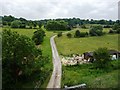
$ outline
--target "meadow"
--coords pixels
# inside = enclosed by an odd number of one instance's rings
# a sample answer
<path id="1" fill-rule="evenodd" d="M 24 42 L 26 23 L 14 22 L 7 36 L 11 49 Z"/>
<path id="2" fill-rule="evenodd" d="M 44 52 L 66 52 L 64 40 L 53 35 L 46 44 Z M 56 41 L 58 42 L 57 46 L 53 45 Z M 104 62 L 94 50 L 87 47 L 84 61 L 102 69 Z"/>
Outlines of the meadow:
<path id="1" fill-rule="evenodd" d="M 68 87 L 71 86 L 77 85 L 85 83 L 87 86 L 87 88 L 114 88 L 118 87 L 118 73 L 119 69 L 118 67 L 120 63 L 119 59 L 118 61 L 113 61 L 111 62 L 111 66 L 106 69 L 108 70 L 102 69 L 94 69 L 94 65 L 92 64 L 87 64 L 71 66 L 63 66 L 62 71 L 63 69 L 62 80 L 62 88 L 67 85 Z M 72 38 L 68 38 L 65 33 L 62 37 L 56 37 L 55 40 L 59 54 L 64 56 L 74 54 L 81 54 L 85 52 L 92 51 L 99 48 L 100 47 L 108 47 L 106 48 L 111 49 L 118 50 L 118 34 L 107 34 L 110 29 L 106 28 L 106 29 L 104 28 L 103 32 L 107 33 L 103 36 L 95 37 L 97 36 L 89 37 L 91 36 L 87 37 L 79 38 L 74 38 L 74 34 L 76 30 L 80 30 L 80 32 L 89 32 L 89 29 L 81 29 L 77 28 L 69 32 L 72 34 Z"/>
<path id="2" fill-rule="evenodd" d="M 71 32 L 70 33 L 72 34 L 72 38 L 68 38 L 65 33 L 62 37 L 57 38 L 59 37 L 54 38 L 56 39 L 55 40 L 59 54 L 62 55 L 66 55 L 77 54 L 81 54 L 85 52 L 92 51 L 93 51 L 98 48 L 101 47 L 107 47 L 108 49 L 112 49 L 117 50 L 118 48 L 118 34 L 105 34 L 104 36 L 96 37 L 95 36 L 91 37 L 90 36 L 88 37 L 78 38 L 74 38 L 74 34 L 76 30 L 79 30 L 79 29 L 75 29 Z M 80 32 L 87 32 L 90 30 L 86 29 L 81 29 L 80 28 Z M 109 29 L 104 29 L 103 31 L 107 33 L 108 33 Z"/>

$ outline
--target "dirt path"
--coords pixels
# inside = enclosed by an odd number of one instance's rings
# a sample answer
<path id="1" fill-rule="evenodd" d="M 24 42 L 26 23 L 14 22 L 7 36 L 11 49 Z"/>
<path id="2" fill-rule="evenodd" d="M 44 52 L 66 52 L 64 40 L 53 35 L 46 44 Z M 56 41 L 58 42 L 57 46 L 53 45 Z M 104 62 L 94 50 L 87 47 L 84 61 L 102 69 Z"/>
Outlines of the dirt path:
<path id="1" fill-rule="evenodd" d="M 52 50 L 53 64 L 53 70 L 52 75 L 48 84 L 47 88 L 61 88 L 61 82 L 62 68 L 60 58 L 57 50 L 56 45 L 54 41 L 54 39 L 56 36 L 56 35 L 50 38 L 50 42 Z"/>

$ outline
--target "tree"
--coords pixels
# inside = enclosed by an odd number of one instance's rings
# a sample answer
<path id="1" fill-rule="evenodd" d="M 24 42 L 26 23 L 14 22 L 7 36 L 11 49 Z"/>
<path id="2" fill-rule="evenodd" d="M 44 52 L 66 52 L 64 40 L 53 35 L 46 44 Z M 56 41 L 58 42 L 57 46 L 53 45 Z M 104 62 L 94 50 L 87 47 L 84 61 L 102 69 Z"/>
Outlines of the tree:
<path id="1" fill-rule="evenodd" d="M 111 33 L 117 33 L 115 31 L 110 29 L 109 32 L 109 33 L 113 34 Z"/>
<path id="2" fill-rule="evenodd" d="M 14 18 L 16 17 L 14 17 L 10 15 L 8 16 L 6 16 L 2 17 L 3 26 L 4 25 L 9 25 L 10 27 L 11 23 L 12 22 L 17 19 Z"/>
<path id="3" fill-rule="evenodd" d="M 21 24 L 21 21 L 20 20 L 16 20 L 12 22 L 11 25 L 12 28 L 19 28 Z"/>
<path id="4" fill-rule="evenodd" d="M 41 44 L 43 41 L 45 34 L 45 32 L 41 29 L 37 29 L 39 30 L 35 31 L 33 36 L 32 39 L 35 43 L 37 45 Z"/>
<path id="5" fill-rule="evenodd" d="M 99 36 L 103 35 L 103 31 L 102 33 L 103 29 L 103 27 L 99 25 L 100 26 L 91 26 L 90 31 L 89 29 L 89 34 L 92 36 Z"/>
<path id="6" fill-rule="evenodd" d="M 80 31 L 78 30 L 76 30 L 75 35 L 76 38 L 79 38 L 80 36 Z"/>
<path id="7" fill-rule="evenodd" d="M 55 20 L 52 21 L 48 21 L 46 27 L 47 30 L 66 30 L 70 28 L 67 27 L 67 23 L 66 22 L 62 20 L 58 21 L 53 21 Z"/>
<path id="8" fill-rule="evenodd" d="M 84 37 L 88 36 L 88 32 L 81 32 L 80 35 L 80 37 Z"/>
<path id="9" fill-rule="evenodd" d="M 118 33 L 120 33 L 120 24 L 119 23 L 115 23 L 112 28 L 113 32 Z"/>
<path id="10" fill-rule="evenodd" d="M 2 50 L 2 72 L 3 76 L 2 78 L 3 88 L 8 87 L 15 87 L 14 84 L 18 82 L 18 81 L 22 79 L 19 79 L 24 77 L 23 81 L 25 78 L 26 77 L 30 77 L 30 75 L 32 75 L 34 67 L 33 68 L 34 64 L 34 61 L 37 57 L 42 55 L 41 50 L 37 49 L 35 46 L 34 42 L 29 38 L 25 36 L 21 35 L 19 35 L 19 34 L 15 32 L 11 32 L 10 30 L 3 30 L 2 37 L 2 46 L 3 44 L 2 48 L 3 52 Z"/>
<path id="11" fill-rule="evenodd" d="M 63 36 L 62 35 L 62 32 L 60 32 L 56 35 L 59 37 Z"/>
<path id="12" fill-rule="evenodd" d="M 94 61 L 95 65 L 95 67 L 98 68 L 104 68 L 109 67 L 108 64 L 109 66 L 110 59 L 110 55 L 107 48 L 98 48 L 98 49 L 94 51 L 93 55 L 95 59 L 95 63 Z"/>
<path id="13" fill-rule="evenodd" d="M 72 37 L 72 34 L 71 33 L 67 33 L 67 37 L 70 38 Z"/>
<path id="14" fill-rule="evenodd" d="M 82 27 L 80 28 L 87 29 L 86 25 L 84 24 L 80 26 Z"/>
<path id="15" fill-rule="evenodd" d="M 42 22 L 39 21 L 38 24 L 39 28 L 43 27 L 42 26 Z"/>
<path id="16" fill-rule="evenodd" d="M 23 18 L 19 18 L 19 19 L 21 22 L 19 29 L 20 28 L 26 28 L 27 24 L 27 20 Z"/>
<path id="17" fill-rule="evenodd" d="M 35 23 L 34 21 L 33 24 L 34 29 L 36 29 L 37 25 L 36 21 Z"/>

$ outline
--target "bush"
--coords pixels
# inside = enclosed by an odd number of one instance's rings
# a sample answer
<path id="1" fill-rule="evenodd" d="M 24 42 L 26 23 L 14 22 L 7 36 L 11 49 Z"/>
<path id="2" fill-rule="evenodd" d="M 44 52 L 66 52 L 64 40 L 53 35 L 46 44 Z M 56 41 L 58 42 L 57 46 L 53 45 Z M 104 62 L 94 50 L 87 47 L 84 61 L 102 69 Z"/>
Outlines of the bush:
<path id="1" fill-rule="evenodd" d="M 80 37 L 84 37 L 88 36 L 88 33 L 86 32 L 81 32 L 80 35 Z"/>
<path id="2" fill-rule="evenodd" d="M 84 24 L 80 26 L 82 27 L 80 28 L 86 29 L 88 28 L 84 25 L 86 24 Z"/>
<path id="3" fill-rule="evenodd" d="M 90 29 L 89 34 L 92 36 L 99 36 L 103 35 L 103 31 L 102 33 L 103 29 L 103 27 L 99 25 L 100 26 L 92 26 Z"/>
<path id="4" fill-rule="evenodd" d="M 118 34 L 120 34 L 120 28 L 118 28 L 117 31 Z"/>
<path id="5" fill-rule="evenodd" d="M 95 59 L 95 60 L 94 64 L 96 68 L 104 68 L 109 67 L 108 64 L 109 66 L 110 60 L 110 55 L 107 49 L 108 48 L 98 48 L 98 49 L 94 51 L 93 55 Z"/>
<path id="6" fill-rule="evenodd" d="M 78 30 L 76 30 L 74 37 L 79 38 L 80 36 L 80 31 Z"/>
<path id="7" fill-rule="evenodd" d="M 113 27 L 112 26 L 113 31 L 116 31 L 114 32 L 119 34 L 120 32 L 120 24 L 119 23 L 115 23 Z"/>
<path id="8" fill-rule="evenodd" d="M 56 30 L 54 31 L 59 30 L 64 30 L 71 29 L 67 27 L 68 23 L 62 20 L 58 21 L 52 20 L 50 21 L 48 21 L 46 25 L 46 29 L 49 30 Z"/>
<path id="9" fill-rule="evenodd" d="M 113 26 L 107 25 L 105 25 L 104 28 L 111 28 Z"/>
<path id="10" fill-rule="evenodd" d="M 59 37 L 63 36 L 62 35 L 62 32 L 60 32 L 56 35 Z"/>
<path id="11" fill-rule="evenodd" d="M 12 22 L 11 25 L 12 28 L 19 28 L 20 27 L 22 22 L 20 20 L 16 20 Z"/>
<path id="12" fill-rule="evenodd" d="M 32 39 L 35 43 L 37 45 L 41 44 L 43 41 L 45 34 L 45 32 L 41 29 L 37 29 L 39 30 L 35 31 L 33 36 Z"/>
<path id="13" fill-rule="evenodd" d="M 115 33 L 113 34 L 117 33 L 120 34 L 120 28 L 116 29 L 118 30 L 109 30 L 109 33 L 112 33 L 110 34 Z"/>
<path id="14" fill-rule="evenodd" d="M 35 46 L 34 42 L 29 38 L 25 36 L 21 35 L 17 34 L 19 33 L 9 31 L 7 30 L 3 30 L 2 35 L 2 46 L 3 44 L 2 48 L 3 52 L 2 50 L 2 76 L 3 74 L 2 80 L 3 88 L 8 87 L 15 87 L 14 84 L 15 84 L 21 80 L 20 78 L 23 77 L 21 78 L 31 77 L 29 76 L 33 73 L 34 65 L 34 61 L 40 54 L 40 56 L 42 55 L 41 50 L 37 49 Z"/>
<path id="15" fill-rule="evenodd" d="M 67 33 L 67 37 L 70 38 L 72 37 L 72 34 L 71 33 Z"/>
<path id="16" fill-rule="evenodd" d="M 109 30 L 109 33 L 114 33 L 114 31 L 113 30 Z"/>

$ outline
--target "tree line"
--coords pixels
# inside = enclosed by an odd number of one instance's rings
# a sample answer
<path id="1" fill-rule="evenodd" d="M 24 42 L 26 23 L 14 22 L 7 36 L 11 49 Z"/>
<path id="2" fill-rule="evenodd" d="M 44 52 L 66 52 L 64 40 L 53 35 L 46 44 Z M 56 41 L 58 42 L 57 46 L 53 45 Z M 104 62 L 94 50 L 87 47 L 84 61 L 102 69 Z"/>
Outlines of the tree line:
<path id="1" fill-rule="evenodd" d="M 109 28 L 116 23 L 120 23 L 120 21 L 118 20 L 114 21 L 110 20 L 103 20 L 105 19 L 100 20 L 88 19 L 72 18 L 58 19 L 52 19 L 36 20 L 32 21 L 34 20 L 25 20 L 27 19 L 21 17 L 19 18 L 15 18 L 14 16 L 8 15 L 10 16 L 3 16 L 2 18 L 2 22 L 3 26 L 7 26 L 6 25 L 11 27 L 14 28 L 31 28 L 29 29 L 34 28 L 39 28 L 43 25 L 44 25 L 46 29 L 51 30 L 51 29 L 53 30 L 57 29 L 55 30 L 70 30 L 72 28 L 76 27 L 78 25 L 84 28 L 86 27 L 83 25 L 88 24 L 100 24 L 104 26 L 105 28 Z"/>
<path id="2" fill-rule="evenodd" d="M 101 36 L 106 34 L 107 33 L 103 32 L 103 26 L 99 25 L 94 25 L 96 26 L 92 26 L 89 28 L 89 32 L 81 32 L 81 30 L 76 30 L 73 36 L 70 32 L 65 35 L 69 38 L 75 37 L 76 38 L 84 37 L 93 36 Z M 111 34 L 120 34 L 120 24 L 116 24 L 118 23 L 114 24 L 112 28 L 110 29 L 108 33 Z M 63 36 L 62 35 L 62 32 L 60 32 L 56 35 L 59 37 Z"/>

